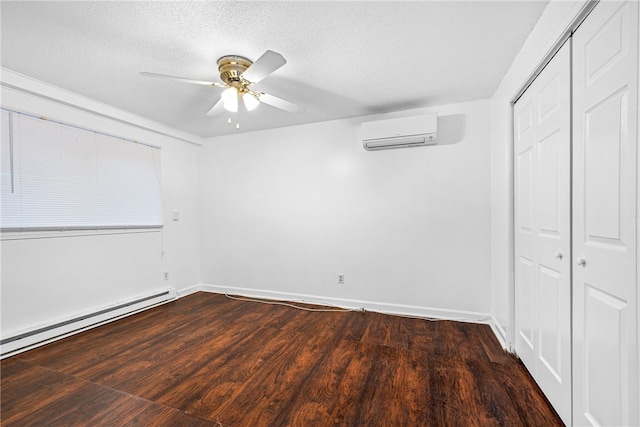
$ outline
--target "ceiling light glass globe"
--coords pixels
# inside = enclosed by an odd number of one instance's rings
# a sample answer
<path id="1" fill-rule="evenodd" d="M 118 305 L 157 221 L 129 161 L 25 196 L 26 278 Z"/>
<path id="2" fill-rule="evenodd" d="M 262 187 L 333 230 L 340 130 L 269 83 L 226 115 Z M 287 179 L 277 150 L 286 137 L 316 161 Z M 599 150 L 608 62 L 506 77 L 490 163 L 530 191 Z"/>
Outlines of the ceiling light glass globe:
<path id="1" fill-rule="evenodd" d="M 223 91 L 221 95 L 223 101 L 223 105 L 225 109 L 231 112 L 238 112 L 238 93 L 235 88 L 231 87 Z"/>
<path id="2" fill-rule="evenodd" d="M 247 110 L 250 111 L 254 110 L 260 103 L 258 99 L 254 96 L 248 93 L 244 93 L 242 97 L 243 97 L 244 104 Z"/>

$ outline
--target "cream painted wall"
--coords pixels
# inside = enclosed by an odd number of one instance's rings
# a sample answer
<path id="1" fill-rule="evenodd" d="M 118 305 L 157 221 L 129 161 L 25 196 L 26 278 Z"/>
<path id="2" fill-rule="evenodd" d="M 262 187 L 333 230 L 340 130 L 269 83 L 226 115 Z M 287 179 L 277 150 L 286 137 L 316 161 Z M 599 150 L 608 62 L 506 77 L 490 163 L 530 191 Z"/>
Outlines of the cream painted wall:
<path id="1" fill-rule="evenodd" d="M 368 152 L 361 147 L 360 122 L 382 116 L 340 120 L 209 139 L 201 154 L 202 281 L 218 290 L 242 288 L 257 294 L 292 296 L 310 296 L 312 300 L 344 302 L 399 312 L 433 312 L 485 314 L 490 311 L 490 104 L 487 100 L 396 113 L 395 116 L 437 111 L 440 143 L 435 146 L 408 149 Z M 337 284 L 338 273 L 345 274 L 345 285 Z"/>
<path id="2" fill-rule="evenodd" d="M 97 309 L 157 290 L 173 287 L 181 290 L 199 283 L 199 226 L 199 189 L 198 156 L 200 147 L 171 137 L 82 110 L 83 107 L 97 108 L 94 102 L 51 87 L 41 89 L 36 82 L 17 78 L 26 88 L 58 98 L 56 102 L 9 88 L 3 87 L 1 94 L 4 107 L 46 116 L 70 123 L 162 147 L 162 179 L 165 227 L 162 232 L 113 234 L 84 233 L 36 233 L 33 239 L 8 240 L 9 236 L 5 234 L 1 243 L 1 285 L 2 337 L 11 336 L 17 332 Z M 171 211 L 180 210 L 180 221 L 172 221 Z M 107 106 L 97 106 L 98 112 L 112 113 Z M 161 274 L 165 271 L 169 271 L 169 281 L 164 281 Z M 73 108 L 59 101 L 76 104 Z"/>
<path id="3" fill-rule="evenodd" d="M 564 37 L 570 26 L 586 5 L 585 1 L 563 1 L 553 0 L 548 5 L 491 99 L 491 311 L 496 323 L 501 326 L 504 341 L 510 342 L 509 325 L 511 313 L 510 304 L 510 284 L 511 206 L 511 172 L 510 165 L 511 103 L 514 97 L 541 64 L 552 48 Z"/>

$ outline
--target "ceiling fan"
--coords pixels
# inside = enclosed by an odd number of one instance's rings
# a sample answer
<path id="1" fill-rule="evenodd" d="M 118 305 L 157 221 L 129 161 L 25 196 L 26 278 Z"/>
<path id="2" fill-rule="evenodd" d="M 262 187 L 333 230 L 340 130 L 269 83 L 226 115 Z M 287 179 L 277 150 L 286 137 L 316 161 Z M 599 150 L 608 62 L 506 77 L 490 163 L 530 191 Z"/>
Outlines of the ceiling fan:
<path id="1" fill-rule="evenodd" d="M 252 111 L 261 103 L 292 113 L 299 113 L 304 111 L 303 107 L 264 92 L 253 90 L 251 86 L 261 81 L 286 63 L 286 60 L 280 53 L 268 50 L 254 62 L 245 57 L 236 55 L 226 55 L 218 59 L 217 63 L 221 79 L 223 83 L 197 80 L 174 76 L 147 72 L 139 72 L 144 76 L 166 79 L 214 87 L 226 88 L 221 94 L 220 98 L 212 108 L 207 112 L 207 116 L 217 116 L 226 110 L 232 112 L 237 112 L 241 101 L 247 111 Z"/>

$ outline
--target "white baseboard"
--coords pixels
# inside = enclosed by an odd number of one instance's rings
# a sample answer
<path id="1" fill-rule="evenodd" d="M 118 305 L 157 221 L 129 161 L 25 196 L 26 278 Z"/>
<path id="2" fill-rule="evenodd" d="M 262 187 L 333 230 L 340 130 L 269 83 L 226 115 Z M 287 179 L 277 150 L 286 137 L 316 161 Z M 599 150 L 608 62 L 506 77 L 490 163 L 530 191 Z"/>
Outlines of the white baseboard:
<path id="1" fill-rule="evenodd" d="M 175 289 L 170 288 L 160 290 L 123 301 L 89 312 L 77 313 L 73 315 L 13 333 L 9 336 L 1 337 L 0 354 L 0 360 L 8 357 L 87 330 L 122 318 L 156 306 L 176 299 Z"/>
<path id="2" fill-rule="evenodd" d="M 509 346 L 507 342 L 506 336 L 506 332 L 498 320 L 492 315 L 489 322 L 488 322 L 497 338 L 500 344 L 505 351 L 510 351 Z"/>
<path id="3" fill-rule="evenodd" d="M 197 292 L 201 291 L 201 285 L 195 285 L 188 287 L 177 290 L 176 291 L 176 295 L 179 299 L 180 298 L 190 295 Z"/>
<path id="4" fill-rule="evenodd" d="M 336 298 L 323 296 L 293 293 L 224 286 L 201 284 L 199 290 L 213 293 L 234 295 L 275 300 L 282 300 L 335 306 L 343 308 L 354 309 L 363 308 L 367 311 L 424 318 L 431 318 L 476 323 L 489 323 L 491 316 L 487 313 L 443 309 L 427 307 L 384 303 L 369 301 Z"/>

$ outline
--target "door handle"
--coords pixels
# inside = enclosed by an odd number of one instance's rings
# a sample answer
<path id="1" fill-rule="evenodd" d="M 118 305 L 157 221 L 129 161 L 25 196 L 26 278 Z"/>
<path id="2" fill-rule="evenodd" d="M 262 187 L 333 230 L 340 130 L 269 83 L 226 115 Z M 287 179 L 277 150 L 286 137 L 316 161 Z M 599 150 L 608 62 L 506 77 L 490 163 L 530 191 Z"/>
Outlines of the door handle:
<path id="1" fill-rule="evenodd" d="M 562 252 L 558 251 L 556 251 L 555 254 L 555 258 L 558 258 L 556 259 L 562 260 L 563 256 Z"/>
<path id="2" fill-rule="evenodd" d="M 583 257 L 578 257 L 576 260 L 577 265 L 584 267 L 586 266 L 586 259 L 582 258 Z"/>

